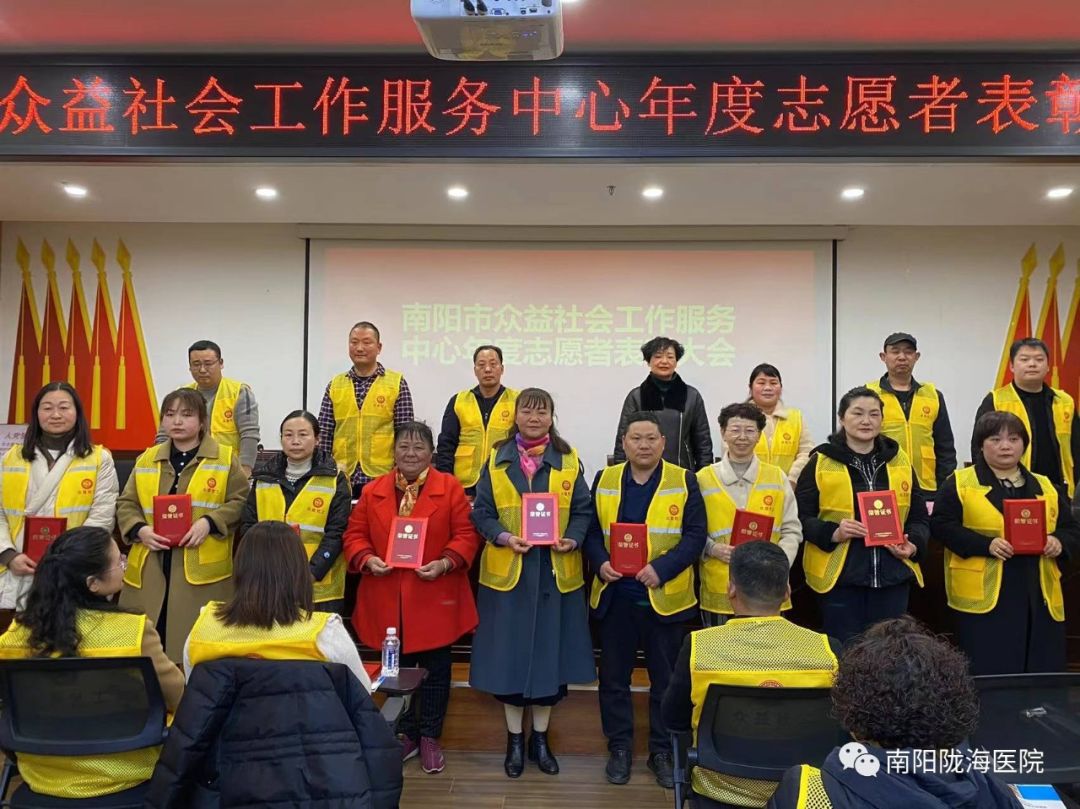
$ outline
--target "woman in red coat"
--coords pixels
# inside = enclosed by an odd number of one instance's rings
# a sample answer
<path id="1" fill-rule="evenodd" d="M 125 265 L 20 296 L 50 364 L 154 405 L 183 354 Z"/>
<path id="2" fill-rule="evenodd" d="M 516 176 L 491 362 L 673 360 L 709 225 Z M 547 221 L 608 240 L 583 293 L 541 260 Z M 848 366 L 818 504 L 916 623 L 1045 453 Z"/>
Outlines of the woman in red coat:
<path id="1" fill-rule="evenodd" d="M 404 735 L 403 760 L 419 754 L 424 772 L 439 773 L 446 764 L 439 742 L 449 699 L 451 679 L 451 644 L 477 626 L 478 618 L 467 571 L 482 543 L 470 520 L 470 507 L 462 487 L 453 475 L 440 472 L 431 466 L 435 441 L 428 425 L 409 421 L 396 427 L 394 443 L 395 469 L 367 483 L 352 513 L 344 537 L 344 551 L 350 571 L 363 573 L 352 621 L 360 641 L 371 648 L 380 649 L 388 627 L 397 627 L 402 643 L 401 666 L 423 666 L 430 674 L 421 689 L 418 718 L 416 699 L 399 723 Z M 387 547 L 394 518 L 400 515 L 428 519 L 422 566 L 416 569 L 396 569 L 387 564 Z"/>

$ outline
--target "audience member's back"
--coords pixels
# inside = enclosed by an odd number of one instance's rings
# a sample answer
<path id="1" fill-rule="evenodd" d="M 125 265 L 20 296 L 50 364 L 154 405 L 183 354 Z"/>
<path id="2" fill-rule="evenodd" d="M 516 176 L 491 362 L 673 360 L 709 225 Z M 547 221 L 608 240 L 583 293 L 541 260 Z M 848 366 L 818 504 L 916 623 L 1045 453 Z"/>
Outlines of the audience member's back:
<path id="1" fill-rule="evenodd" d="M 400 747 L 366 691 L 344 665 L 310 661 L 271 661 L 228 658 L 196 665 L 150 784 L 147 807 L 356 807 L 360 809 L 391 809 L 398 805 L 402 784 Z"/>
<path id="2" fill-rule="evenodd" d="M 829 754 L 821 770 L 803 764 L 788 770 L 768 805 L 769 809 L 1020 809 L 1009 788 L 990 776 L 962 766 L 957 773 L 937 773 L 947 751 L 955 758 L 964 754 L 956 748 L 973 732 L 978 716 L 978 703 L 965 656 L 945 641 L 930 634 L 913 619 L 905 617 L 873 625 L 843 655 L 831 694 L 836 716 L 855 741 Z M 935 761 L 932 767 L 920 763 L 928 759 Z"/>

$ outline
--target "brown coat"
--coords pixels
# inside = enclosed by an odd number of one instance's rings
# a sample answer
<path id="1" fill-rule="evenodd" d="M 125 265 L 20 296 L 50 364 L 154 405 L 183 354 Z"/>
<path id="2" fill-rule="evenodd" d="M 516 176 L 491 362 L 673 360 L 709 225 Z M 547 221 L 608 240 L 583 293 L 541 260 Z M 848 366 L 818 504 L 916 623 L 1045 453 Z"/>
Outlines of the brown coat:
<path id="1" fill-rule="evenodd" d="M 191 585 L 184 576 L 183 548 L 167 551 L 151 552 L 144 566 L 141 589 L 125 585 L 120 596 L 120 607 L 143 612 L 156 624 L 167 596 L 168 600 L 165 630 L 163 640 L 166 653 L 173 661 L 181 662 L 184 643 L 204 604 L 212 600 L 228 601 L 234 592 L 231 578 L 205 585 Z M 231 542 L 242 512 L 249 488 L 249 481 L 242 471 L 238 454 L 234 452 L 231 459 L 225 502 L 209 516 L 215 527 L 205 542 Z M 131 474 L 117 502 L 117 519 L 122 536 L 130 541 L 132 529 L 147 523 L 136 490 L 136 474 Z M 158 445 L 155 460 L 160 466 L 159 494 L 168 494 L 176 477 L 168 459 L 173 445 L 167 441 Z M 199 446 L 196 458 L 219 458 L 219 444 L 207 434 Z M 181 472 L 177 493 L 185 493 L 198 464 L 192 463 Z M 167 587 L 162 564 L 163 553 L 173 554 Z"/>

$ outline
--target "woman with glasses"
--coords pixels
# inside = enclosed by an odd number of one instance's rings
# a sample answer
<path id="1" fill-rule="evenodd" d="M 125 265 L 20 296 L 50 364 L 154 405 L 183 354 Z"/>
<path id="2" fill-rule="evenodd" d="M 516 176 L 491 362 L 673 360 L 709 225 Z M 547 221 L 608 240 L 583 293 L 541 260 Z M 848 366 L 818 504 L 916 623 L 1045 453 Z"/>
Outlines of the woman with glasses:
<path id="1" fill-rule="evenodd" d="M 25 552 L 26 517 L 37 516 L 64 519 L 68 529 L 84 525 L 112 529 L 119 486 L 111 454 L 101 446 L 92 444 L 89 423 L 77 392 L 67 382 L 51 382 L 38 392 L 31 407 L 29 423 L 23 443 L 12 447 L 4 456 L 0 470 L 0 501 L 4 515 L 0 522 L 0 631 L 8 626 L 17 608 L 21 607 L 33 580 L 36 565 Z"/>
<path id="2" fill-rule="evenodd" d="M 86 525 L 63 532 L 50 546 L 38 564 L 26 600 L 26 607 L 0 639 L 0 659 L 7 660 L 35 657 L 149 657 L 152 661 L 168 711 L 175 711 L 185 687 L 182 672 L 166 655 L 152 621 L 142 614 L 125 612 L 109 601 L 121 588 L 126 561 L 107 529 Z M 157 760 L 161 748 L 157 746 L 125 752 L 73 757 L 18 754 L 19 776 L 35 794 L 67 799 L 87 799 L 106 795 L 131 798 L 130 805 L 139 803 Z"/>

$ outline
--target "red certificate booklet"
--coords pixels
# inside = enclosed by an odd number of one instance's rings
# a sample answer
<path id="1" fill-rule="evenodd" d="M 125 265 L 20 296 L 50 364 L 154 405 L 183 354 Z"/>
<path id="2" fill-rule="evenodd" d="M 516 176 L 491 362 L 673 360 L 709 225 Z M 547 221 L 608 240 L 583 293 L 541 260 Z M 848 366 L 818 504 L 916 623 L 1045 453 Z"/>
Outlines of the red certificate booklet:
<path id="1" fill-rule="evenodd" d="M 1005 499 L 1004 504 L 1004 539 L 1011 544 L 1016 554 L 1029 555 L 1041 555 L 1045 548 L 1047 538 L 1046 515 L 1046 502 L 1038 499 Z"/>
<path id="2" fill-rule="evenodd" d="M 423 563 L 424 548 L 428 518 L 424 517 L 418 518 L 397 516 L 391 526 L 390 536 L 386 562 L 390 567 L 415 569 L 421 567 Z"/>
<path id="3" fill-rule="evenodd" d="M 178 494 L 174 495 L 158 495 L 153 497 L 153 510 L 154 516 L 153 529 L 155 533 L 169 541 L 170 545 L 176 546 L 190 529 L 192 524 L 192 500 L 190 494 Z"/>
<path id="4" fill-rule="evenodd" d="M 732 528 L 731 541 L 732 546 L 737 546 L 752 541 L 771 540 L 774 521 L 773 517 L 737 508 Z"/>
<path id="5" fill-rule="evenodd" d="M 891 490 L 858 493 L 858 501 L 863 523 L 869 532 L 863 540 L 866 547 L 901 544 L 905 541 L 895 495 Z"/>
<path id="6" fill-rule="evenodd" d="M 612 523 L 610 527 L 610 562 L 614 570 L 624 575 L 634 576 L 646 566 L 648 557 L 647 526 L 639 523 Z"/>
<path id="7" fill-rule="evenodd" d="M 553 545 L 559 537 L 558 503 L 555 495 L 548 493 L 530 493 L 522 495 L 522 538 L 531 545 Z"/>
<path id="8" fill-rule="evenodd" d="M 58 536 L 66 530 L 66 518 L 34 516 L 28 516 L 25 520 L 23 551 L 34 563 L 39 562 L 49 546 Z"/>

